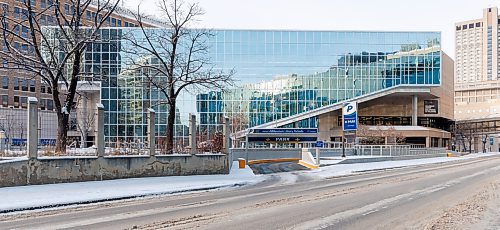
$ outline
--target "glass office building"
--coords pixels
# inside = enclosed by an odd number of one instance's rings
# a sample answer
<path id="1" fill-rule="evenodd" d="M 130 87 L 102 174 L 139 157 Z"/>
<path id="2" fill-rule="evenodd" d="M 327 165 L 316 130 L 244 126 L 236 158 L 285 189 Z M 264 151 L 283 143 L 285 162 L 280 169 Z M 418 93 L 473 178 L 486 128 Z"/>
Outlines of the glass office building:
<path id="1" fill-rule="evenodd" d="M 360 96 L 400 85 L 440 86 L 441 65 L 440 32 L 382 32 L 316 31 L 220 30 L 215 30 L 209 41 L 209 56 L 216 68 L 228 71 L 234 69 L 236 86 L 224 91 L 213 89 L 212 91 L 183 93 L 177 103 L 178 111 L 175 133 L 178 137 L 187 137 L 188 113 L 197 114 L 199 132 L 208 134 L 221 129 L 222 116 L 230 116 L 233 132 L 267 123 Z M 85 72 L 94 73 L 102 77 L 101 99 L 106 111 L 105 116 L 105 136 L 108 141 L 145 139 L 146 133 L 146 110 L 151 107 L 157 111 L 157 133 L 161 135 L 166 129 L 167 109 L 162 94 L 152 87 L 146 87 L 144 74 L 134 68 L 128 58 L 129 54 L 125 52 L 131 44 L 120 37 L 124 31 L 129 31 L 139 37 L 143 35 L 137 29 L 111 28 L 101 30 L 101 41 L 89 45 L 85 57 Z M 316 118 L 309 118 L 289 126 L 300 127 L 317 127 Z"/>

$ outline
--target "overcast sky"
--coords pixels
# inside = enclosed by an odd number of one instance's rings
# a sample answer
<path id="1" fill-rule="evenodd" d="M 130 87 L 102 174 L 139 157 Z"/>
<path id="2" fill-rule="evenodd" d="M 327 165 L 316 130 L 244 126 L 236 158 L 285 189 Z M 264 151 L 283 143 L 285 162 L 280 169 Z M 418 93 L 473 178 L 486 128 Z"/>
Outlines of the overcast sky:
<path id="1" fill-rule="evenodd" d="M 393 31 L 442 31 L 442 47 L 445 52 L 454 58 L 454 23 L 482 17 L 482 9 L 500 5 L 500 0 L 354 0 L 211 0 L 190 1 L 197 2 L 207 12 L 201 19 L 200 26 L 212 28 L 235 29 L 288 29 L 311 30 L 370 30 Z M 143 10 L 155 15 L 156 0 L 126 0 L 126 6 L 136 8 L 139 3 Z"/>

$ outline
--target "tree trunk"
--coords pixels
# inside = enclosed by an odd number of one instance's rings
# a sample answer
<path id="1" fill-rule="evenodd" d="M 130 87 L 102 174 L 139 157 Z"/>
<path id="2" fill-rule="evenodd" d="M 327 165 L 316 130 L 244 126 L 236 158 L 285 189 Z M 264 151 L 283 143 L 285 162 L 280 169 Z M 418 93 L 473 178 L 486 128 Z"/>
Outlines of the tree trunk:
<path id="1" fill-rule="evenodd" d="M 59 110 L 57 114 L 58 124 L 57 136 L 56 145 L 56 153 L 59 154 L 64 154 L 66 153 L 67 139 L 67 134 L 69 127 L 68 122 L 69 118 L 68 114 L 61 113 Z"/>
<path id="2" fill-rule="evenodd" d="M 176 113 L 175 107 L 176 109 L 175 99 L 171 99 L 171 103 L 168 107 L 168 111 L 166 137 L 166 146 L 165 150 L 167 154 L 171 154 L 173 153 L 174 145 L 174 129 Z"/>

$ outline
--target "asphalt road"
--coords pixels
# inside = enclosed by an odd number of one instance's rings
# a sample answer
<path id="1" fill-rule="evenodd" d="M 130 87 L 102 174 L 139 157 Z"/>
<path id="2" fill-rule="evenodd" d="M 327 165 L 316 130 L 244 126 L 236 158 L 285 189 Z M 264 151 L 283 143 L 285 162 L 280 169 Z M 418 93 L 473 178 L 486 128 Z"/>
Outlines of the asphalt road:
<path id="1" fill-rule="evenodd" d="M 319 180 L 310 178 L 306 174 L 299 172 L 275 174 L 268 180 L 257 185 L 225 190 L 112 202 L 39 212 L 33 212 L 0 216 L 0 229 L 407 229 L 500 229 L 500 156 L 373 172 L 359 175 Z M 290 177 L 294 177 L 293 183 L 289 183 Z"/>
<path id="2" fill-rule="evenodd" d="M 257 174 L 269 174 L 283 172 L 288 172 L 304 170 L 308 170 L 308 168 L 298 164 L 298 161 L 294 161 L 292 162 L 283 162 L 267 163 L 251 164 L 250 167 L 256 175 Z"/>

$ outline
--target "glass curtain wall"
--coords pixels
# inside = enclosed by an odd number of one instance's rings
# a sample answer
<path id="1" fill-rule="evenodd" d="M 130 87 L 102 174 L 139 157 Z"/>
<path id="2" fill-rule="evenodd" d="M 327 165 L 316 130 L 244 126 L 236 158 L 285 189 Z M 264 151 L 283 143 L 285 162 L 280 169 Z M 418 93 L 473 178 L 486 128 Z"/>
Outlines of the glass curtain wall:
<path id="1" fill-rule="evenodd" d="M 362 32 L 340 31 L 281 31 L 259 30 L 214 30 L 209 42 L 209 57 L 216 69 L 228 71 L 234 69 L 236 86 L 226 90 L 215 89 L 202 92 L 191 91 L 183 93 L 178 100 L 175 133 L 178 138 L 187 140 L 188 113 L 197 114 L 198 131 L 207 135 L 221 129 L 223 115 L 229 117 L 232 130 L 234 132 L 309 111 L 320 107 L 337 103 L 359 96 L 402 85 L 425 86 L 440 86 L 440 60 L 441 56 L 440 33 L 436 32 Z M 151 107 L 156 110 L 157 122 L 156 132 L 161 135 L 166 131 L 167 106 L 164 102 L 165 98 L 157 89 L 147 84 L 146 74 L 143 69 L 134 68 L 130 53 L 131 44 L 121 37 L 125 32 L 135 35 L 139 41 L 144 38 L 140 30 L 132 28 L 109 28 L 101 30 L 99 40 L 88 44 L 84 59 L 84 72 L 92 74 L 102 80 L 101 98 L 105 109 L 105 134 L 107 141 L 143 141 L 146 136 L 146 110 Z M 312 118 L 297 123 L 293 127 L 317 127 L 316 119 Z M 145 54 L 143 60 L 154 61 Z"/>

